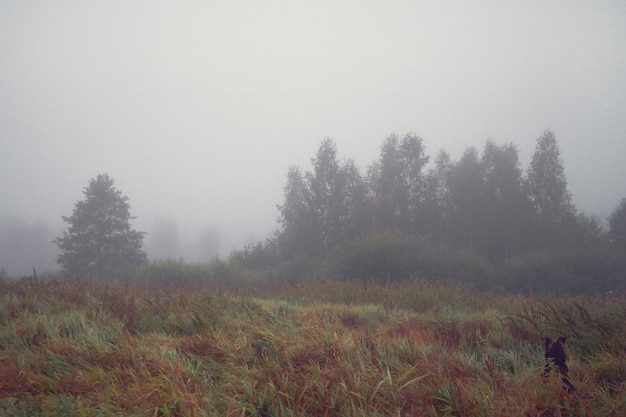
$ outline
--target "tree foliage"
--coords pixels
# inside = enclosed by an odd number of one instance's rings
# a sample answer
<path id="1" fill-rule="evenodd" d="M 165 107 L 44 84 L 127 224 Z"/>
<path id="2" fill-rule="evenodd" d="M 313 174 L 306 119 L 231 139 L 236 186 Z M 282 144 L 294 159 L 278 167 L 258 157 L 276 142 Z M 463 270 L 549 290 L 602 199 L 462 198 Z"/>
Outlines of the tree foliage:
<path id="1" fill-rule="evenodd" d="M 54 240 L 61 251 L 57 261 L 69 275 L 85 275 L 100 277 L 108 277 L 128 267 L 139 265 L 147 261 L 146 253 L 141 249 L 145 233 L 132 229 L 130 223 L 131 218 L 128 197 L 122 195 L 120 191 L 115 188 L 113 179 L 106 174 L 100 174 L 95 179 L 91 179 L 88 186 L 83 191 L 84 199 L 75 203 L 74 211 L 70 217 L 62 216 L 63 221 L 69 224 L 69 230 L 63 232 L 63 236 Z"/>
<path id="2" fill-rule="evenodd" d="M 17 276 L 30 275 L 34 268 L 38 271 L 43 271 L 53 269 L 55 264 L 56 250 L 49 242 L 54 236 L 50 228 L 42 223 L 36 223 L 32 225 L 27 224 L 25 220 L 17 216 L 0 216 L 0 266 L 8 275 Z"/>
<path id="3" fill-rule="evenodd" d="M 279 236 L 279 242 L 284 254 L 288 257 L 292 257 L 298 254 L 314 251 L 312 217 L 308 203 L 310 200 L 310 192 L 305 183 L 301 170 L 297 166 L 292 166 L 288 168 L 287 177 L 287 181 L 283 190 L 284 198 L 284 203 L 278 206 L 280 214 L 278 220 L 282 228 L 282 232 Z"/>
<path id="4" fill-rule="evenodd" d="M 450 239 L 451 229 L 450 224 L 452 205 L 452 186 L 454 165 L 449 154 L 443 149 L 438 152 L 434 162 L 434 166 L 429 171 L 427 175 L 427 181 L 425 194 L 424 219 L 424 235 L 435 244 L 438 249 L 442 249 L 450 243 Z"/>
<path id="5" fill-rule="evenodd" d="M 551 130 L 546 130 L 542 136 L 537 139 L 536 149 L 530 164 L 526 185 L 529 198 L 533 207 L 535 218 L 534 234 L 541 238 L 541 247 L 546 248 L 556 247 L 567 242 L 567 232 L 574 222 L 575 210 L 567 185 L 564 169 L 555 135 Z"/>
<path id="6" fill-rule="evenodd" d="M 197 261 L 202 262 L 208 262 L 216 258 L 219 258 L 221 241 L 220 235 L 217 229 L 213 227 L 205 227 L 199 234 L 197 242 Z"/>
<path id="7" fill-rule="evenodd" d="M 487 140 L 481 161 L 485 178 L 484 187 L 485 197 L 485 211 L 488 221 L 484 221 L 485 235 L 485 252 L 487 257 L 491 259 L 508 259 L 514 252 L 522 247 L 525 235 L 523 225 L 527 219 L 528 209 L 527 200 L 522 187 L 522 171 L 520 166 L 517 148 L 512 144 L 498 146 L 491 140 Z"/>
<path id="8" fill-rule="evenodd" d="M 353 160 L 339 161 L 336 145 L 333 140 L 326 138 L 321 144 L 312 163 L 313 169 L 303 174 L 298 167 L 290 167 L 287 174 L 287 183 L 284 189 L 284 203 L 278 206 L 280 213 L 279 219 L 282 229 L 277 238 L 281 245 L 283 254 L 287 256 L 295 256 L 305 254 L 312 256 L 326 257 L 332 248 L 353 239 L 368 222 L 368 211 L 366 203 L 366 187 L 358 169 Z"/>
<path id="9" fill-rule="evenodd" d="M 474 146 L 466 149 L 461 158 L 456 164 L 453 175 L 452 190 L 452 215 L 451 220 L 454 232 L 453 237 L 454 245 L 458 248 L 471 251 L 479 251 L 481 247 L 481 236 L 484 232 L 483 222 L 485 214 L 485 199 L 483 166 L 481 165 L 478 153 Z"/>
<path id="10" fill-rule="evenodd" d="M 610 243 L 617 248 L 626 249 L 626 198 L 623 198 L 614 210 L 609 217 L 609 232 L 608 232 Z"/>
<path id="11" fill-rule="evenodd" d="M 549 254 L 551 259 L 572 261 L 576 256 L 561 258 L 555 256 L 564 250 L 570 253 L 600 253 L 605 249 L 606 235 L 601 220 L 595 216 L 577 212 L 569 192 L 556 136 L 551 130 L 546 130 L 537 140 L 534 154 L 526 172 L 521 168 L 518 149 L 513 143 L 500 145 L 488 139 L 482 150 L 469 146 L 456 161 L 444 150 L 440 150 L 430 165 L 421 138 L 413 134 L 388 136 L 382 143 L 379 156 L 368 168 L 366 179 L 362 178 L 352 159 L 340 163 L 335 143 L 328 138 L 322 142 L 312 162 L 312 169 L 304 173 L 297 167 L 289 168 L 279 220 L 282 227 L 274 241 L 285 260 L 321 260 L 325 273 L 351 276 L 357 271 L 383 274 L 371 264 L 398 249 L 396 242 L 420 242 L 423 247 L 418 251 L 409 245 L 401 257 L 408 269 L 396 274 L 407 278 L 411 269 L 417 276 L 450 278 L 450 273 L 461 279 L 463 269 L 475 264 L 476 279 L 484 283 L 494 277 L 482 264 L 501 265 L 517 282 L 536 264 L 523 259 L 540 253 Z M 610 237 L 613 244 L 626 246 L 626 198 L 612 216 Z M 595 275 L 590 272 L 598 264 L 589 260 L 579 276 L 566 265 L 551 275 L 567 280 L 574 276 L 581 281 Z M 608 272 L 605 288 L 618 279 L 616 274 Z"/>
<path id="12" fill-rule="evenodd" d="M 313 171 L 307 173 L 306 177 L 308 182 L 309 194 L 309 208 L 312 215 L 313 231 L 318 239 L 318 253 L 326 256 L 331 248 L 340 238 L 343 220 L 346 215 L 344 201 L 343 188 L 339 178 L 340 174 L 340 166 L 338 158 L 336 145 L 333 140 L 327 138 L 321 144 L 315 158 L 312 159 Z"/>
<path id="13" fill-rule="evenodd" d="M 377 202 L 375 216 L 375 222 L 379 231 L 389 231 L 395 233 L 401 233 L 415 234 L 424 230 L 422 218 L 426 198 L 427 178 L 423 171 L 429 159 L 425 154 L 422 139 L 414 134 L 408 134 L 400 139 L 397 135 L 392 135 L 387 138 L 381 147 L 379 159 L 370 167 L 369 174 L 372 192 Z"/>
<path id="14" fill-rule="evenodd" d="M 154 221 L 147 240 L 149 257 L 154 260 L 177 259 L 180 257 L 180 239 L 178 226 L 174 219 L 170 217 L 164 218 L 159 217 Z"/>

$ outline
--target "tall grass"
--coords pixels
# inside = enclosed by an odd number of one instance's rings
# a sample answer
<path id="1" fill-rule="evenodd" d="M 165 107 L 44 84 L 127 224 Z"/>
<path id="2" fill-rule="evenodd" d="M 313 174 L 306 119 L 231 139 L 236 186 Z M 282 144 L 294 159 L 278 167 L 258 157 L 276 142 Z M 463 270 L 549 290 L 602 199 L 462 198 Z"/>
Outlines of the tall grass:
<path id="1" fill-rule="evenodd" d="M 280 288 L 230 288 L 217 285 L 175 289 L 153 284 L 121 284 L 85 281 L 24 280 L 20 282 L 0 281 L 0 415 L 7 416 L 225 416 L 493 416 L 626 415 L 626 360 L 624 330 L 626 304 L 622 298 L 583 297 L 571 298 L 530 298 L 478 291 L 469 286 L 416 283 L 382 285 L 357 281 L 333 282 L 316 281 Z M 570 373 L 578 391 L 574 397 L 562 393 L 558 380 L 542 381 L 542 337 L 568 335 L 570 342 Z"/>

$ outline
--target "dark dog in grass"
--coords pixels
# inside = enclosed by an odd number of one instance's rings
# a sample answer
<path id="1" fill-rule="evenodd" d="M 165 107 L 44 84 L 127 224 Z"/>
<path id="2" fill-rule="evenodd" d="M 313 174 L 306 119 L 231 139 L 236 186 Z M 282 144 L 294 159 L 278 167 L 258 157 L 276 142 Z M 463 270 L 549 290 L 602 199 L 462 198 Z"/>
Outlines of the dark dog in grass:
<path id="1" fill-rule="evenodd" d="M 561 376 L 562 388 L 568 393 L 573 393 L 575 389 L 568 376 L 569 370 L 566 363 L 567 357 L 565 350 L 566 341 L 566 337 L 561 337 L 555 342 L 549 337 L 545 339 L 545 355 L 546 363 L 544 371 L 544 379 L 549 376 L 553 369 Z"/>

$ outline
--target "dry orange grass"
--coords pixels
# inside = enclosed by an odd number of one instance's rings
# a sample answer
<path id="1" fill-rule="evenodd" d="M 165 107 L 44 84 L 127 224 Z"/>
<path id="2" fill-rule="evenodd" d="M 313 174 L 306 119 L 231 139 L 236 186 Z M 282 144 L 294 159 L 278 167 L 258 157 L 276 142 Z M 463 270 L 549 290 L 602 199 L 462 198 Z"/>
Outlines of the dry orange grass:
<path id="1" fill-rule="evenodd" d="M 618 317 L 626 317 L 625 303 L 612 299 L 610 307 L 600 298 L 530 300 L 499 294 L 480 294 L 480 300 L 466 295 L 472 288 L 431 284 L 396 284 L 385 287 L 352 282 L 318 282 L 272 291 L 258 288 L 253 296 L 247 291 L 150 287 L 81 281 L 28 281 L 0 284 L 0 416 L 106 415 L 147 416 L 450 416 L 468 415 L 591 416 L 626 415 L 626 360 L 624 336 L 617 332 L 602 343 L 591 344 L 594 334 L 624 325 Z M 575 321 L 580 336 L 571 353 L 570 374 L 579 388 L 577 397 L 564 395 L 556 383 L 541 381 L 543 354 L 539 335 L 563 315 Z"/>

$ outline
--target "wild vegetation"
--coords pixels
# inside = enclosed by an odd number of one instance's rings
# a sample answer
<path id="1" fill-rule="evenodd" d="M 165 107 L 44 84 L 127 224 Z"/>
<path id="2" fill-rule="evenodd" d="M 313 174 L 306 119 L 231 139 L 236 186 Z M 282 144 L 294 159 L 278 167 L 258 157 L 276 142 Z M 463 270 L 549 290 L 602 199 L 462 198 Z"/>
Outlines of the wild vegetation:
<path id="1" fill-rule="evenodd" d="M 56 258 L 64 276 L 74 277 L 138 279 L 143 282 L 166 283 L 171 280 L 201 284 L 223 281 L 287 284 L 295 280 L 324 277 L 335 280 L 362 280 L 383 283 L 411 281 L 461 281 L 483 290 L 502 289 L 515 293 L 599 294 L 626 289 L 626 198 L 622 199 L 605 223 L 597 216 L 577 211 L 569 191 L 555 133 L 548 129 L 537 139 L 535 151 L 526 171 L 521 168 L 517 147 L 513 144 L 499 145 L 488 139 L 481 152 L 470 146 L 456 161 L 443 149 L 433 158 L 427 155 L 423 139 L 413 134 L 388 136 L 381 146 L 379 156 L 363 173 L 350 158 L 341 160 L 333 139 L 323 139 L 308 171 L 293 166 L 287 171 L 283 202 L 279 206 L 278 229 L 274 235 L 224 256 L 218 256 L 219 237 L 214 230 L 201 231 L 199 264 L 179 259 L 177 224 L 171 219 L 151 234 L 153 248 L 161 248 L 150 264 L 142 246 L 145 233 L 132 229 L 129 199 L 113 186 L 113 179 L 104 173 L 91 180 L 83 192 L 84 200 L 76 202 L 72 215 L 62 217 L 70 228 L 53 241 L 62 252 Z M 0 227 L 3 264 L 19 258 L 24 265 L 36 265 L 40 252 L 16 230 Z M 0 264 L 0 276 L 8 276 L 7 270 Z M 49 238 L 35 234 L 51 246 Z"/>
<path id="2" fill-rule="evenodd" d="M 165 260 L 149 262 L 142 248 L 143 233 L 130 227 L 130 205 L 104 174 L 91 181 L 70 217 L 64 217 L 70 229 L 54 241 L 62 251 L 57 259 L 64 270 L 60 275 L 12 280 L 0 268 L 0 415 L 5 416 L 482 416 L 626 416 L 626 324 L 625 271 L 626 199 L 611 214 L 607 233 L 597 218 L 577 212 L 571 201 L 554 134 L 548 130 L 537 141 L 537 149 L 525 177 L 519 167 L 516 147 L 487 142 L 482 157 L 471 147 L 454 163 L 442 150 L 428 173 L 422 140 L 414 135 L 390 136 L 381 147 L 381 156 L 363 177 L 352 161 L 339 162 L 333 140 L 323 140 L 309 173 L 292 166 L 288 173 L 284 204 L 279 206 L 281 229 L 270 238 L 205 263 Z M 573 395 L 562 390 L 560 375 L 544 380 L 544 338 L 568 338 L 570 380 L 577 389 Z"/>
<path id="3" fill-rule="evenodd" d="M 364 280 L 309 280 L 277 286 L 224 283 L 179 285 L 145 282 L 128 283 L 31 277 L 16 281 L 0 280 L 0 416 L 511 416 L 625 416 L 626 412 L 626 299 L 617 294 L 569 297 L 508 295 L 501 292 L 481 291 L 466 283 L 412 282 L 381 284 Z M 577 392 L 570 396 L 561 389 L 559 376 L 543 381 L 543 337 L 568 337 L 570 378 Z"/>

